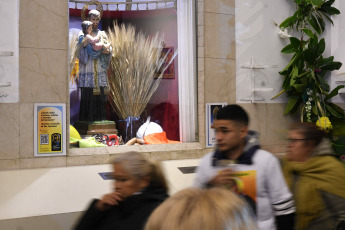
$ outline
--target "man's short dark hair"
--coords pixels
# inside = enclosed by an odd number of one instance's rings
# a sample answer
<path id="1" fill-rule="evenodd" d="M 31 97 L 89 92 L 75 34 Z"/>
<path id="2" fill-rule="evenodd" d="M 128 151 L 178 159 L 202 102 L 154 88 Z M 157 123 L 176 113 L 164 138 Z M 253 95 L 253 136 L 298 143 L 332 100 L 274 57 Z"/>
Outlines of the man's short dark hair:
<path id="1" fill-rule="evenodd" d="M 246 126 L 248 126 L 249 122 L 249 118 L 246 112 L 241 106 L 234 104 L 230 105 L 228 105 L 219 110 L 216 116 L 216 119 L 219 120 L 229 120 L 237 122 L 242 124 Z"/>

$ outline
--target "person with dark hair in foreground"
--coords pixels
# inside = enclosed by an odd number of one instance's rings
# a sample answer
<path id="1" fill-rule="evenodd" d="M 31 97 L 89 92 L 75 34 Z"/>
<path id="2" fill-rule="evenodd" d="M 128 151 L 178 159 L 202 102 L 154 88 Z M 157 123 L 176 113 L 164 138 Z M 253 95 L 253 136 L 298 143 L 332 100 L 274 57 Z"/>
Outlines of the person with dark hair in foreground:
<path id="1" fill-rule="evenodd" d="M 288 145 L 286 158 L 283 162 L 283 171 L 289 186 L 294 195 L 296 203 L 296 223 L 295 230 L 345 230 L 345 185 L 344 181 L 345 175 L 345 165 L 336 158 L 329 141 L 325 136 L 325 132 L 312 123 L 296 123 L 291 126 L 288 135 Z"/>
<path id="2" fill-rule="evenodd" d="M 167 184 L 164 176 L 158 164 L 151 162 L 145 158 L 143 154 L 136 152 L 125 152 L 117 155 L 113 162 L 114 170 L 113 174 L 115 181 L 115 191 L 109 194 L 104 195 L 102 199 L 94 199 L 91 204 L 76 226 L 74 230 L 140 230 L 144 229 L 145 224 L 152 211 L 164 201 L 168 197 L 167 192 Z"/>
<path id="3" fill-rule="evenodd" d="M 237 105 L 227 105 L 218 112 L 213 124 L 216 136 L 217 146 L 216 151 L 209 153 L 203 157 L 197 171 L 194 186 L 200 188 L 221 187 L 230 188 L 234 177 L 241 177 L 245 184 L 243 192 L 252 196 L 256 203 L 256 208 L 257 223 L 260 230 L 288 230 L 293 229 L 295 208 L 293 198 L 285 182 L 278 159 L 270 153 L 261 149 L 258 141 L 257 132 L 248 130 L 249 118 L 243 108 Z"/>

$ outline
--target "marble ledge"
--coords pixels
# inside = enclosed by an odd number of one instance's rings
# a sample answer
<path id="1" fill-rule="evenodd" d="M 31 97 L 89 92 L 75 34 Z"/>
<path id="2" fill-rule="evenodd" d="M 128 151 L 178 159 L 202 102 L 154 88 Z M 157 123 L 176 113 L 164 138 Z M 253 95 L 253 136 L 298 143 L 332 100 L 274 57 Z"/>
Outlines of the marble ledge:
<path id="1" fill-rule="evenodd" d="M 20 159 L 20 163 L 19 168 L 22 169 L 42 168 L 46 168 L 65 167 L 66 165 L 66 156 L 59 156 L 55 157 L 42 157 L 28 158 Z"/>
<path id="2" fill-rule="evenodd" d="M 146 153 L 156 154 L 157 152 L 164 154 L 165 152 L 182 151 L 193 150 L 197 150 L 202 149 L 202 145 L 198 142 L 192 142 L 188 143 L 169 144 L 151 145 L 140 145 L 111 147 L 107 147 L 85 148 L 73 148 L 68 150 L 68 156 L 87 156 L 94 155 L 115 154 L 131 151 L 136 151 Z"/>
<path id="3" fill-rule="evenodd" d="M 112 158 L 108 155 L 110 154 L 104 154 L 100 155 L 96 155 L 80 156 L 68 156 L 67 159 L 67 166 L 79 166 L 88 165 L 105 164 L 110 163 L 111 159 Z"/>
<path id="4" fill-rule="evenodd" d="M 20 160 L 18 159 L 14 159 L 10 160 L 0 160 L 0 171 L 5 170 L 15 170 L 20 169 Z"/>
<path id="5" fill-rule="evenodd" d="M 106 149 L 109 147 L 95 147 L 93 148 L 72 148 L 68 149 L 67 154 L 69 156 L 83 156 L 96 155 L 109 154 L 108 150 Z"/>

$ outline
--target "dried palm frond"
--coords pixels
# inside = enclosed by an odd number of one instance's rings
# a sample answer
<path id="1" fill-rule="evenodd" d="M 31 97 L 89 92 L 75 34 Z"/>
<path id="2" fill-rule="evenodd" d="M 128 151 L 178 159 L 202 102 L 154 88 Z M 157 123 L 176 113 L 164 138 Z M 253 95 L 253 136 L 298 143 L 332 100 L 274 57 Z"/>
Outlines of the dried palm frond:
<path id="1" fill-rule="evenodd" d="M 176 56 L 177 52 L 170 59 L 166 61 L 169 53 L 166 53 L 162 58 L 161 54 L 163 47 L 163 37 L 157 33 L 154 37 L 148 38 L 142 33 L 136 33 L 135 28 L 129 25 L 127 26 L 123 25 L 120 27 L 114 23 L 114 29 L 109 31 L 109 38 L 113 51 L 110 63 L 109 79 L 111 102 L 113 108 L 121 120 L 133 117 L 139 117 L 144 110 L 147 104 L 158 87 L 164 72 L 168 67 Z M 157 79 L 155 77 L 159 69 L 163 69 Z"/>
<path id="2" fill-rule="evenodd" d="M 77 55 L 80 51 L 80 45 L 78 45 L 78 34 L 77 36 L 76 34 L 72 36 L 69 41 L 69 68 L 70 80 L 72 83 L 72 85 L 75 81 L 78 75 L 73 73 L 73 70 L 78 63 L 76 63 L 77 57 Z"/>

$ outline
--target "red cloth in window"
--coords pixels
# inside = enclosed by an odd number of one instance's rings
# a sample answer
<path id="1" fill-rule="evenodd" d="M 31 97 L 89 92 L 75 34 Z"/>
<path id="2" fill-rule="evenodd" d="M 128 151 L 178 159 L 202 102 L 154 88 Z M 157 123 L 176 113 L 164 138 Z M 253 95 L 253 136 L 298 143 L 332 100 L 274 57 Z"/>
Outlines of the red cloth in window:
<path id="1" fill-rule="evenodd" d="M 163 129 L 166 133 L 167 137 L 171 140 L 180 140 L 179 135 L 179 114 L 178 107 L 173 105 L 172 104 L 167 102 L 164 102 L 157 105 L 150 111 L 151 121 L 158 123 Z"/>
<path id="2" fill-rule="evenodd" d="M 176 143 L 181 143 L 178 141 L 168 140 L 165 132 L 161 132 L 163 133 L 156 133 L 148 135 L 144 137 L 145 144 L 159 144 Z"/>

